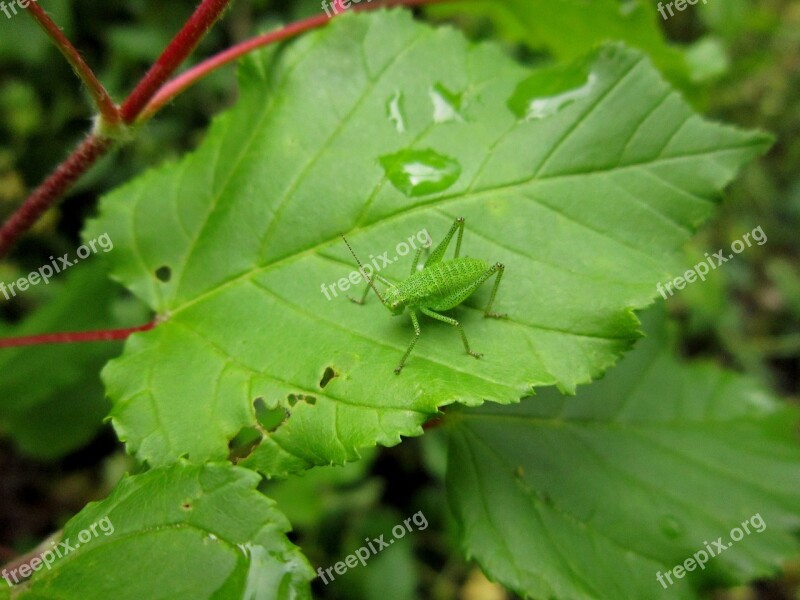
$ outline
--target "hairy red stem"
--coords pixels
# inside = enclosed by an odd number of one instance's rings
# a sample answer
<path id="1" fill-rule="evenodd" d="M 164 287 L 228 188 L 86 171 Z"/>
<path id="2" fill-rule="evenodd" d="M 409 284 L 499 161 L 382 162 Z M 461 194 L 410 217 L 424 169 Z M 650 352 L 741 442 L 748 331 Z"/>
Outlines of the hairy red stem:
<path id="1" fill-rule="evenodd" d="M 151 117 L 165 105 L 186 89 L 220 67 L 225 65 L 256 49 L 275 42 L 287 39 L 314 28 L 324 25 L 329 19 L 324 13 L 286 26 L 280 29 L 242 42 L 202 62 L 165 84 L 152 98 L 141 114 L 141 120 L 145 120 Z"/>
<path id="2" fill-rule="evenodd" d="M 88 342 L 94 342 L 124 340 L 134 333 L 151 330 L 157 322 L 153 321 L 144 325 L 131 328 L 92 331 L 84 332 L 66 332 L 15 337 L 0 339 L 0 348 L 7 348 L 41 344 Z"/>
<path id="3" fill-rule="evenodd" d="M 50 37 L 72 67 L 78 76 L 86 86 L 102 118 L 109 124 L 117 124 L 120 120 L 120 112 L 104 87 L 96 77 L 94 73 L 77 50 L 66 37 L 61 30 L 35 0 L 25 7 L 28 11 L 46 33 Z"/>
<path id="4" fill-rule="evenodd" d="M 108 139 L 92 134 L 85 138 L 67 159 L 41 184 L 37 187 L 25 201 L 0 228 L 0 258 L 8 253 L 19 236 L 30 228 L 45 211 L 52 205 L 54 201 L 96 162 L 110 147 L 112 142 Z"/>
<path id="5" fill-rule="evenodd" d="M 204 0 L 196 10 L 181 30 L 169 44 L 157 60 L 130 94 L 121 107 L 122 118 L 125 123 L 132 123 L 158 90 L 195 48 L 207 32 L 221 16 L 231 0 Z"/>
<path id="6" fill-rule="evenodd" d="M 23 555 L 18 555 L 12 551 L 11 561 L 3 565 L 4 570 L 11 572 L 15 571 L 24 564 L 29 564 L 31 560 L 40 556 L 47 550 L 49 550 L 52 542 L 60 539 L 63 534 L 63 529 L 51 535 L 46 539 L 42 541 L 39 545 Z M 20 576 L 20 581 L 24 581 L 28 578 Z M 10 584 L 10 581 L 6 580 Z"/>
<path id="7" fill-rule="evenodd" d="M 147 120 L 160 110 L 166 104 L 189 87 L 205 77 L 215 70 L 237 59 L 254 50 L 278 41 L 282 41 L 296 36 L 309 30 L 317 28 L 327 23 L 333 17 L 328 17 L 325 13 L 321 14 L 293 23 L 275 31 L 260 35 L 240 43 L 198 64 L 165 84 L 152 98 L 140 115 L 140 121 Z M 453 0 L 387 0 L 387 1 L 353 6 L 350 10 L 363 11 L 396 6 L 413 6 L 430 4 Z"/>
<path id="8" fill-rule="evenodd" d="M 97 134 L 92 134 L 87 137 L 72 153 L 25 201 L 0 228 L 0 258 L 6 255 L 19 237 L 32 226 L 41 215 L 70 189 L 73 183 L 81 176 L 102 156 L 112 147 L 112 141 Z M 204 0 L 190 19 L 170 43 L 156 62 L 129 96 L 118 113 L 126 123 L 133 121 L 158 88 L 174 71 L 199 42 L 202 37 L 220 16 L 230 0 Z M 58 44 L 64 53 L 66 47 L 72 48 L 74 53 L 65 54 L 68 60 L 77 58 L 87 71 L 91 71 L 68 41 L 44 11 L 31 9 L 34 16 L 51 36 L 58 36 L 68 45 Z M 35 6 L 37 2 L 31 2 L 28 7 Z M 91 80 L 97 81 L 92 73 Z"/>
<path id="9" fill-rule="evenodd" d="M 125 123 L 131 123 L 144 111 L 148 118 L 178 94 L 217 68 L 234 60 L 254 49 L 276 41 L 286 39 L 313 28 L 324 25 L 329 19 L 323 14 L 290 25 L 280 30 L 244 42 L 204 62 L 180 76 L 160 89 L 167 79 L 196 46 L 207 31 L 221 15 L 230 0 L 204 0 L 187 23 L 168 46 L 157 61 L 125 101 L 120 109 L 121 117 Z M 61 197 L 81 175 L 87 171 L 111 146 L 111 141 L 91 134 L 26 200 L 23 204 L 0 228 L 0 258 L 7 254 L 18 238 L 33 225 L 36 219 Z M 411 6 L 431 4 L 450 0 L 390 0 L 386 2 L 355 6 L 350 10 L 367 10 L 390 6 Z"/>

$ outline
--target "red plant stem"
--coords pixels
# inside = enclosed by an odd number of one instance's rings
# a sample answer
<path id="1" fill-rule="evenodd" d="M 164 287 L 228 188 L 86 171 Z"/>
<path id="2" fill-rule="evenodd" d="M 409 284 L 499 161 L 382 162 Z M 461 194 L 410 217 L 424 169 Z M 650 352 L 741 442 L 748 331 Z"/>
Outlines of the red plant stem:
<path id="1" fill-rule="evenodd" d="M 286 39 L 313 28 L 324 25 L 329 19 L 323 14 L 290 25 L 278 31 L 246 41 L 202 63 L 159 89 L 171 74 L 196 46 L 202 37 L 220 16 L 230 0 L 204 0 L 199 7 L 122 105 L 120 113 L 124 123 L 132 123 L 144 109 L 148 118 L 178 94 L 213 70 L 238 58 L 247 52 L 275 41 Z M 19 237 L 53 204 L 101 157 L 111 148 L 112 141 L 90 134 L 73 152 L 27 199 L 23 204 L 0 228 L 0 258 L 6 255 Z M 430 4 L 449 0 L 390 0 L 386 2 L 355 6 L 350 10 L 367 10 L 390 6 L 412 6 Z M 53 22 L 45 15 L 47 22 Z"/>
<path id="2" fill-rule="evenodd" d="M 72 184 L 112 147 L 112 141 L 91 133 L 70 155 L 25 201 L 0 228 L 0 258 L 6 255 L 19 237 L 32 226 L 41 215 L 71 188 Z M 127 123 L 133 121 L 158 88 L 172 73 L 200 41 L 202 37 L 219 17 L 230 0 L 204 0 L 201 4 L 126 100 L 117 114 Z M 43 10 L 39 9 L 35 1 L 28 5 L 31 12 L 43 28 L 53 37 L 72 65 L 84 76 L 88 77 L 91 72 L 78 53 Z M 92 89 L 91 81 L 97 81 L 92 73 L 87 84 Z"/>
<path id="3" fill-rule="evenodd" d="M 189 87 L 205 77 L 215 70 L 233 61 L 254 50 L 272 43 L 285 40 L 325 24 L 331 19 L 325 13 L 321 14 L 293 23 L 275 31 L 255 37 L 240 43 L 202 62 L 163 85 L 142 111 L 139 120 L 144 121 L 150 118 L 168 103 Z M 351 10 L 358 11 L 363 11 L 395 6 L 413 6 L 437 3 L 453 0 L 387 0 L 387 1 L 353 6 Z"/>
<path id="4" fill-rule="evenodd" d="M 102 330 L 83 332 L 66 332 L 15 337 L 0 339 L 0 348 L 6 348 L 42 344 L 111 341 L 124 340 L 134 333 L 151 330 L 157 322 L 153 321 L 144 325 L 133 328 Z"/>
<path id="5" fill-rule="evenodd" d="M 444 415 L 439 415 L 429 420 L 424 423 L 422 427 L 424 431 L 428 431 L 439 427 L 443 425 Z"/>
<path id="6" fill-rule="evenodd" d="M 324 13 L 294 23 L 275 31 L 252 38 L 236 45 L 202 62 L 165 84 L 152 98 L 149 103 L 142 111 L 140 117 L 142 121 L 150 118 L 165 105 L 186 89 L 218 68 L 227 64 L 256 49 L 274 42 L 287 39 L 314 28 L 324 25 L 329 19 Z"/>
<path id="7" fill-rule="evenodd" d="M 199 6 L 177 35 L 173 39 L 121 106 L 121 115 L 125 123 L 132 123 L 158 90 L 195 48 L 207 32 L 219 18 L 231 0 L 203 0 Z"/>
<path id="8" fill-rule="evenodd" d="M 84 139 L 67 159 L 37 188 L 0 228 L 0 258 L 8 253 L 18 237 L 32 226 L 36 221 L 54 202 L 67 189 L 101 157 L 105 154 L 112 144 L 111 140 L 91 134 Z"/>
<path id="9" fill-rule="evenodd" d="M 154 64 L 118 109 L 79 53 L 35 0 L 28 4 L 28 9 L 36 21 L 54 41 L 89 90 L 102 117 L 109 123 L 118 123 L 120 119 L 127 124 L 134 122 L 141 113 L 147 119 L 178 94 L 216 69 L 257 48 L 292 37 L 325 24 L 330 18 L 322 14 L 289 25 L 277 31 L 248 40 L 204 62 L 165 85 L 166 81 L 195 48 L 207 32 L 222 15 L 231 0 L 204 0 Z M 113 139 L 90 133 L 78 146 L 26 200 L 23 204 L 0 228 L 0 257 L 7 254 L 17 239 L 93 165 L 112 147 Z M 152 329 L 157 322 L 153 321 L 142 326 L 124 329 L 44 334 L 0 339 L 0 348 L 4 348 L 51 343 L 66 343 L 123 340 L 135 333 Z M 356 6 L 352 10 L 367 10 L 399 5 L 412 6 L 436 3 L 449 0 L 389 0 L 385 2 Z M 426 426 L 435 428 L 441 421 L 434 420 Z"/>
<path id="10" fill-rule="evenodd" d="M 51 549 L 51 542 L 60 540 L 63 535 L 63 530 L 59 530 L 49 536 L 36 547 L 22 555 L 17 555 L 12 549 L 11 562 L 2 565 L 4 569 L 10 572 L 14 571 L 24 564 L 29 564 L 32 559 L 39 557 L 46 551 Z M 22 582 L 28 578 L 20 576 L 19 578 Z M 3 547 L 3 553 L 6 554 L 5 550 Z"/>
<path id="11" fill-rule="evenodd" d="M 36 1 L 31 1 L 26 7 L 28 11 L 46 33 L 50 37 L 88 89 L 90 95 L 94 101 L 101 116 L 109 124 L 120 123 L 120 112 L 104 87 L 99 81 L 92 70 L 83 59 L 78 51 L 65 36 L 61 30 L 52 20 Z"/>

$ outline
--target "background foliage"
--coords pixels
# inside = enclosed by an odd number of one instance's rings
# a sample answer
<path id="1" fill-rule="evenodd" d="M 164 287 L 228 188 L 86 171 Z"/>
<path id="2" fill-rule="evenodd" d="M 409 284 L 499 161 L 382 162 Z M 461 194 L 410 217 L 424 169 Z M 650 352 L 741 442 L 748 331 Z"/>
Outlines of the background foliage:
<path id="1" fill-rule="evenodd" d="M 800 390 L 800 276 L 797 269 L 800 216 L 800 68 L 800 5 L 776 0 L 712 0 L 662 23 L 652 6 L 634 5 L 628 18 L 642 27 L 620 27 L 613 36 L 645 51 L 699 113 L 745 127 L 758 127 L 774 132 L 777 141 L 768 154 L 749 165 L 731 187 L 713 221 L 686 248 L 684 265 L 694 264 L 703 253 L 725 247 L 758 224 L 770 236 L 768 244 L 748 250 L 702 285 L 692 285 L 665 304 L 677 328 L 677 351 L 688 358 L 703 358 L 745 374 L 774 395 L 796 399 Z M 315 584 L 319 598 L 386 598 L 385 580 L 402 581 L 395 598 L 429 597 L 502 598 L 504 593 L 483 579 L 475 564 L 458 558 L 457 523 L 441 503 L 445 483 L 444 432 L 437 431 L 390 449 L 382 449 L 346 469 L 317 469 L 302 478 L 262 486 L 297 530 L 291 536 L 314 565 L 330 565 L 352 550 L 364 536 L 383 530 L 422 509 L 432 526 L 377 559 L 359 575 L 327 587 Z M 29 550 L 90 501 L 105 498 L 124 470 L 136 469 L 101 418 L 107 409 L 97 371 L 122 345 L 96 345 L 78 348 L 53 347 L 1 353 L 0 422 L 5 438 L 0 447 L 1 559 Z M 73 74 L 24 14 L 12 20 L 0 18 L 0 215 L 10 211 L 85 131 L 91 115 Z M 86 218 L 95 212 L 97 197 L 151 166 L 178 157 L 198 144 L 211 118 L 238 96 L 233 68 L 218 73 L 187 93 L 143 129 L 134 141 L 103 161 L 58 208 L 48 214 L 0 267 L 0 280 L 8 281 L 43 264 L 49 255 L 75 249 Z M 102 3 L 80 0 L 52 5 L 53 14 L 117 99 L 144 71 L 193 7 L 195 2 L 160 3 L 144 0 Z M 136 324 L 146 319 L 147 309 L 108 279 L 100 265 L 84 266 L 48 287 L 0 305 L 1 335 Z M 585 53 L 587 36 L 563 16 L 587 9 L 581 2 L 507 2 L 500 11 L 488 3 L 429 11 L 429 20 L 451 19 L 472 38 L 499 41 L 522 62 L 536 66 Z M 203 57 L 259 30 L 319 11 L 316 3 L 241 1 L 202 44 L 195 57 Z M 792 565 L 784 578 L 721 594 L 732 597 L 793 598 L 798 572 Z M 594 31 L 613 3 L 595 3 Z M 722 575 L 708 585 L 736 582 Z M 540 19 L 541 27 L 518 27 Z M 564 33 L 555 38 L 547 33 L 557 28 Z M 641 32 L 639 39 L 629 39 L 629 31 Z M 453 508 L 463 523 L 464 509 Z"/>

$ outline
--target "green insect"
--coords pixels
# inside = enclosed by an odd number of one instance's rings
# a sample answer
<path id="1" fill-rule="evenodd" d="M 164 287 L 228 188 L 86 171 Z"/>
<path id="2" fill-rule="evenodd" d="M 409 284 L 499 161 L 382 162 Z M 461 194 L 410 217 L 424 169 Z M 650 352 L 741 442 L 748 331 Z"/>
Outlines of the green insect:
<path id="1" fill-rule="evenodd" d="M 367 275 L 361 262 L 344 236 L 344 240 L 357 262 L 361 273 L 368 283 L 361 300 L 349 299 L 358 304 L 363 304 L 371 288 L 381 302 L 395 316 L 401 315 L 408 307 L 414 329 L 414 336 L 409 346 L 395 370 L 396 375 L 400 373 L 420 336 L 418 312 L 456 327 L 461 335 L 466 352 L 477 359 L 483 355 L 471 350 L 462 325 L 455 319 L 442 315 L 437 311 L 446 311 L 462 303 L 493 275 L 497 275 L 488 303 L 484 311 L 484 317 L 503 318 L 507 315 L 490 312 L 505 268 L 501 262 L 491 266 L 484 260 L 459 256 L 464 228 L 464 218 L 458 218 L 444 239 L 431 253 L 422 270 L 417 270 L 422 248 L 417 250 L 411 268 L 411 276 L 396 285 L 375 272 L 373 278 L 389 286 L 382 297 L 372 279 Z M 454 258 L 450 260 L 442 260 L 456 231 L 457 237 Z"/>

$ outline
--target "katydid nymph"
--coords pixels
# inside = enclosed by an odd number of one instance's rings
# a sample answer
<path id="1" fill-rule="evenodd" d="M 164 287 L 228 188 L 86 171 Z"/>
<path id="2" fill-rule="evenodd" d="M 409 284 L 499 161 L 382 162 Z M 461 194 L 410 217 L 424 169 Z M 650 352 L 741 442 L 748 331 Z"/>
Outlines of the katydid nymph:
<path id="1" fill-rule="evenodd" d="M 363 305 L 371 288 L 380 301 L 395 316 L 400 316 L 408 308 L 414 329 L 414 335 L 408 348 L 395 369 L 396 374 L 400 373 L 421 335 L 418 312 L 458 328 L 467 354 L 479 359 L 482 354 L 472 351 L 462 325 L 457 320 L 439 313 L 453 308 L 462 303 L 493 275 L 497 275 L 489 300 L 484 311 L 484 317 L 503 318 L 507 315 L 490 312 L 505 268 L 500 262 L 491 266 L 484 260 L 465 257 L 459 257 L 464 229 L 465 218 L 458 218 L 440 244 L 431 252 L 422 269 L 418 270 L 422 247 L 415 253 L 409 277 L 396 284 L 375 272 L 370 277 L 344 235 L 342 237 L 358 264 L 361 273 L 368 284 L 360 301 L 350 297 L 350 301 Z M 443 260 L 453 236 L 457 233 L 454 257 L 449 260 Z M 372 278 L 388 286 L 383 295 L 378 290 Z"/>

